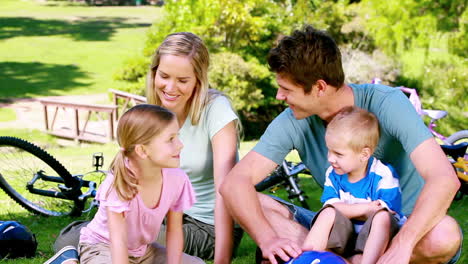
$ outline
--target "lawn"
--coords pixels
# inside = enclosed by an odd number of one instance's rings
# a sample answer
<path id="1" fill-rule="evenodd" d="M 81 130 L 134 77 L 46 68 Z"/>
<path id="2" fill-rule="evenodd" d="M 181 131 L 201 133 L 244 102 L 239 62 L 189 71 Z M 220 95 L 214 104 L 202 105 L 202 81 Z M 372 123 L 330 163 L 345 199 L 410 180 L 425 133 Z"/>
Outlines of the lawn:
<path id="1" fill-rule="evenodd" d="M 14 98 L 59 95 L 105 93 L 110 88 L 119 88 L 119 82 L 112 79 L 112 75 L 120 68 L 125 60 L 135 55 L 140 54 L 145 42 L 145 33 L 148 27 L 160 16 L 161 8 L 152 6 L 132 7 L 104 7 L 70 6 L 64 5 L 52 6 L 33 0 L 2 0 L 0 7 L 0 70 L 2 74 L 0 78 L 0 98 L 12 97 Z M 62 1 L 53 3 L 67 3 Z"/>

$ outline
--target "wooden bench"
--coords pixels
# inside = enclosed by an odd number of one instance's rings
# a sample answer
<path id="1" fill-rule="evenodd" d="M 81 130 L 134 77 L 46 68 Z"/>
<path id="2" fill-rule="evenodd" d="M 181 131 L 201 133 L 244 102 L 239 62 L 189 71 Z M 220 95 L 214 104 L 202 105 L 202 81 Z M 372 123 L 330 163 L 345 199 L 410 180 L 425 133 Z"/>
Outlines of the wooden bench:
<path id="1" fill-rule="evenodd" d="M 113 89 L 109 89 L 109 90 L 113 95 L 113 102 L 115 106 L 119 106 L 119 99 L 123 99 L 123 103 L 121 108 L 120 106 L 120 110 L 122 113 L 124 112 L 129 108 L 135 105 L 143 103 L 146 103 L 147 101 L 146 97 L 141 96 L 118 90 Z M 117 108 L 115 114 L 115 120 L 119 120 L 119 108 Z"/>
<path id="2" fill-rule="evenodd" d="M 44 108 L 45 128 L 47 133 L 60 137 L 73 139 L 76 141 L 86 141 L 104 143 L 114 140 L 114 126 L 115 116 L 117 112 L 117 105 L 103 105 L 93 104 L 73 103 L 61 101 L 45 99 L 41 99 L 40 102 Z M 56 128 L 57 117 L 60 109 L 65 112 L 70 111 L 73 113 L 73 119 L 70 119 L 68 113 L 61 121 L 64 126 Z M 87 116 L 82 126 L 80 126 L 80 112 L 87 112 Z M 49 108 L 53 108 L 53 116 L 51 123 L 49 120 Z M 91 121 L 89 120 L 94 112 L 99 122 Z M 95 129 L 89 129 L 88 125 L 92 123 Z M 100 115 L 107 115 L 107 118 Z"/>

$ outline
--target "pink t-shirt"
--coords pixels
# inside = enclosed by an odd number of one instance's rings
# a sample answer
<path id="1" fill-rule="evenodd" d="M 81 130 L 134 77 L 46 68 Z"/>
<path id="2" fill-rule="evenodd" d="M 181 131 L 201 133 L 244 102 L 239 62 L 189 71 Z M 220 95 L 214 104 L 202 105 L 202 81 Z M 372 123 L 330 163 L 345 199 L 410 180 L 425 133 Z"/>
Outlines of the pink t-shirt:
<path id="1" fill-rule="evenodd" d="M 109 173 L 104 181 L 99 187 L 95 198 L 100 202 L 99 209 L 91 222 L 85 227 L 81 229 L 80 243 L 96 244 L 97 243 L 106 243 L 110 244 L 110 238 L 107 220 L 106 208 L 110 208 L 111 211 L 118 212 L 125 212 L 125 216 L 127 228 L 120 232 L 127 232 L 128 244 L 128 251 L 130 256 L 139 257 L 144 255 L 148 244 L 152 243 L 158 234 L 163 220 L 169 210 L 174 211 L 181 212 L 191 207 L 196 201 L 195 195 L 188 177 L 183 170 L 176 168 L 165 168 L 162 170 L 163 182 L 159 204 L 156 208 L 147 208 L 138 193 L 131 201 L 124 201 L 120 200 L 114 188 L 106 198 L 106 195 L 113 182 L 114 176 Z"/>

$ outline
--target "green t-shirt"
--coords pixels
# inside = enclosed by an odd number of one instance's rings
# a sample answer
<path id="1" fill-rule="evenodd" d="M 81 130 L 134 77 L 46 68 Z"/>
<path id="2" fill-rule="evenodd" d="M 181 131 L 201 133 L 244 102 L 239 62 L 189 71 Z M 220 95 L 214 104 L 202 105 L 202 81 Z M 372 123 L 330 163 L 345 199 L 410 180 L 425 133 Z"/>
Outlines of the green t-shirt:
<path id="1" fill-rule="evenodd" d="M 213 156 L 211 140 L 213 136 L 230 122 L 239 119 L 232 109 L 228 100 L 225 96 L 217 96 L 204 108 L 199 124 L 195 126 L 192 125 L 190 117 L 187 118 L 179 131 L 180 139 L 184 145 L 180 155 L 180 168 L 184 170 L 189 177 L 196 195 L 197 202 L 188 210 L 183 212 L 194 218 L 205 223 L 214 225 L 215 190 L 213 166 Z"/>
<path id="2" fill-rule="evenodd" d="M 381 132 L 379 143 L 373 155 L 378 159 L 392 165 L 396 170 L 400 178 L 400 184 L 402 191 L 403 214 L 408 215 L 412 212 L 415 203 L 424 184 L 423 179 L 416 170 L 409 157 L 412 151 L 420 144 L 432 136 L 430 132 L 405 95 L 398 89 L 382 85 L 368 84 L 357 85 L 350 84 L 354 94 L 354 105 L 372 112 L 378 118 Z M 305 165 L 309 168 L 316 182 L 323 188 L 326 170 L 330 165 L 327 160 L 327 149 L 324 137 L 326 128 L 323 120 L 315 115 L 299 120 L 295 119 L 291 110 L 287 108 L 277 117 L 271 123 L 253 150 L 278 164 L 282 161 L 291 150 L 296 149 Z"/>

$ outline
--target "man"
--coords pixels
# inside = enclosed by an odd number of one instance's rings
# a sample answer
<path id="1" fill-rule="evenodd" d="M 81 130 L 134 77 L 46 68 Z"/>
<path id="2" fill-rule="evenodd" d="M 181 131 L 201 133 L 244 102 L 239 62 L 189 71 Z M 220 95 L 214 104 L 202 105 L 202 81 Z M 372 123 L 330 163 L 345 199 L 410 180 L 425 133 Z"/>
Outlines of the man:
<path id="1" fill-rule="evenodd" d="M 323 32 L 308 26 L 301 31 L 296 31 L 290 36 L 283 38 L 278 45 L 270 51 L 268 60 L 271 70 L 275 72 L 279 87 L 276 98 L 284 101 L 290 106 L 273 120 L 255 147 L 229 173 L 221 188 L 221 193 L 228 208 L 233 216 L 259 245 L 264 257 L 274 264 L 278 263 L 276 257 L 286 260 L 299 254 L 314 213 L 304 209 L 255 192 L 254 185 L 266 177 L 286 156 L 292 149 L 296 149 L 318 184 L 323 186 L 326 169 L 329 165 L 327 161 L 327 150 L 324 140 L 325 126 L 341 108 L 348 106 L 357 106 L 376 114 L 381 127 L 381 138 L 374 154 L 376 158 L 393 165 L 399 175 L 402 192 L 403 213 L 409 217 L 407 222 L 393 239 L 390 246 L 378 263 L 454 263 L 459 257 L 461 249 L 461 231 L 455 220 L 445 214 L 459 186 L 458 179 L 443 152 L 406 97 L 397 89 L 381 85 L 365 85 L 345 84 L 340 52 L 334 40 Z"/>

